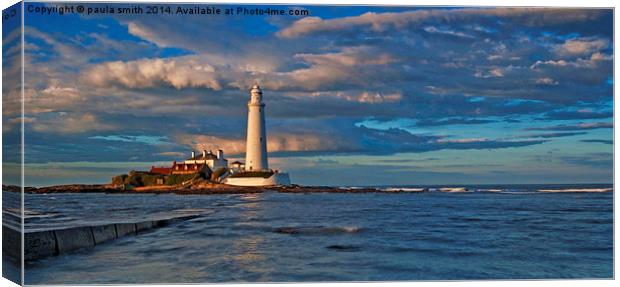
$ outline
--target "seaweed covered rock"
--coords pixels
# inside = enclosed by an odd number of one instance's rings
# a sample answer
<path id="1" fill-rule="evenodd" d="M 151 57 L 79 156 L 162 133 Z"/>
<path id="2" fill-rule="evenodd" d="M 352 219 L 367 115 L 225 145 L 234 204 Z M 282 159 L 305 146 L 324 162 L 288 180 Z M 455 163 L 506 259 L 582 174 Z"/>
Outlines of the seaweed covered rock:
<path id="1" fill-rule="evenodd" d="M 139 171 L 131 171 L 127 174 L 119 175 L 112 177 L 112 184 L 115 186 L 123 186 L 142 187 L 147 186 L 170 185 L 184 185 L 190 183 L 195 180 L 204 178 L 204 174 L 200 173 L 190 174 L 177 174 L 165 175 Z"/>
<path id="2" fill-rule="evenodd" d="M 224 176 L 228 171 L 228 169 L 223 167 L 221 167 L 214 171 L 211 175 L 211 181 L 216 182 L 220 182 L 222 176 Z"/>

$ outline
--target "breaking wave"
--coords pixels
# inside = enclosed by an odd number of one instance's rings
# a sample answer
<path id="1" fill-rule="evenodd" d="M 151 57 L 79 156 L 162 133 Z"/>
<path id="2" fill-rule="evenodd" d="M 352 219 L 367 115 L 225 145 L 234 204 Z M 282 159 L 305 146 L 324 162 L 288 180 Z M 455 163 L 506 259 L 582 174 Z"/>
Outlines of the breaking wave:
<path id="1" fill-rule="evenodd" d="M 391 192 L 425 192 L 430 190 L 427 188 L 409 188 L 393 187 L 389 187 L 391 188 L 386 188 L 382 189 L 382 191 Z"/>
<path id="2" fill-rule="evenodd" d="M 444 188 L 439 188 L 438 191 L 443 192 L 453 193 L 464 192 L 470 192 L 467 188 L 463 187 L 446 187 Z"/>
<path id="3" fill-rule="evenodd" d="M 559 193 L 587 193 L 608 192 L 612 192 L 614 188 L 571 188 L 567 189 L 539 189 L 538 192 Z"/>
<path id="4" fill-rule="evenodd" d="M 481 192 L 505 192 L 505 190 L 501 189 L 476 189 L 476 191 Z"/>

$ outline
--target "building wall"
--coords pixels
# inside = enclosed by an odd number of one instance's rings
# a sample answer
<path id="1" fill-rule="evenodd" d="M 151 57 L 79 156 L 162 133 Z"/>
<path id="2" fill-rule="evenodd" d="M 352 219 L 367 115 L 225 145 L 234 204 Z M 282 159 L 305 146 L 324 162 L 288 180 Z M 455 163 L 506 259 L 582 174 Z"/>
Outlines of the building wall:
<path id="1" fill-rule="evenodd" d="M 212 167 L 211 165 L 209 165 L 212 170 L 214 171 L 220 168 L 228 168 L 228 161 L 224 159 L 219 159 L 221 160 L 217 160 L 212 163 Z"/>
<path id="2" fill-rule="evenodd" d="M 217 160 L 209 159 L 207 160 L 185 160 L 184 163 L 187 164 L 207 164 L 211 170 L 215 170 L 221 167 L 227 168 L 229 162 L 225 159 L 219 159 Z"/>
<path id="3" fill-rule="evenodd" d="M 271 186 L 286 185 L 290 185 L 290 179 L 288 173 L 277 173 L 268 178 L 256 177 L 228 178 L 224 180 L 225 185 L 226 184 L 238 186 Z"/>

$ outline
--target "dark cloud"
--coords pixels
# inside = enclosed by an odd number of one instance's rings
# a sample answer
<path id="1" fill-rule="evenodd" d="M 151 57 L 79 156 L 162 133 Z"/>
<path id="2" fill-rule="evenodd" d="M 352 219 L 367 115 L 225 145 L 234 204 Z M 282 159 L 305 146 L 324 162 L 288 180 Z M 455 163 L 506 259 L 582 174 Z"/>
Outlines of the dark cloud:
<path id="1" fill-rule="evenodd" d="M 418 121 L 415 125 L 420 127 L 431 126 L 454 125 L 462 125 L 483 124 L 496 122 L 498 121 L 486 119 L 464 118 L 446 118 L 448 119 L 428 120 L 424 120 Z"/>
<path id="2" fill-rule="evenodd" d="M 363 126 L 359 128 L 362 133 L 362 146 L 366 147 L 366 153 L 375 154 L 386 154 L 400 152 L 423 152 L 447 149 L 459 150 L 474 149 L 494 149 L 526 146 L 540 144 L 546 142 L 542 140 L 511 141 L 482 138 L 451 139 L 443 136 L 425 135 L 415 135 L 401 129 L 392 128 L 387 130 L 380 130 L 370 129 Z"/>
<path id="3" fill-rule="evenodd" d="M 613 166 L 613 153 L 588 153 L 590 154 L 575 156 L 563 156 L 559 159 L 565 163 L 580 166 L 585 166 L 594 168 L 607 169 L 611 169 Z"/>
<path id="4" fill-rule="evenodd" d="M 584 111 L 555 111 L 544 114 L 545 115 L 539 119 L 546 120 L 563 120 L 586 119 L 597 119 L 608 118 L 613 117 L 613 112 L 607 111 L 599 111 L 599 112 L 588 110 Z"/>
<path id="5" fill-rule="evenodd" d="M 425 157 L 427 158 L 413 159 L 381 159 L 377 160 L 377 162 L 386 163 L 404 163 L 423 162 L 434 161 L 439 160 L 439 158 L 433 157 Z"/>
<path id="6" fill-rule="evenodd" d="M 585 132 L 565 132 L 563 133 L 548 133 L 538 134 L 534 134 L 519 136 L 521 138 L 550 138 L 565 137 L 579 135 L 588 134 Z"/>
<path id="7" fill-rule="evenodd" d="M 613 128 L 613 123 L 603 122 L 593 122 L 591 123 L 582 123 L 574 125 L 562 125 L 543 127 L 538 127 L 528 128 L 525 130 L 536 131 L 534 130 L 545 131 L 566 131 L 587 130 L 605 128 Z"/>
<path id="8" fill-rule="evenodd" d="M 612 145 L 613 144 L 613 140 L 609 140 L 593 139 L 584 139 L 586 140 L 581 140 L 581 142 L 594 143 L 599 143 Z"/>

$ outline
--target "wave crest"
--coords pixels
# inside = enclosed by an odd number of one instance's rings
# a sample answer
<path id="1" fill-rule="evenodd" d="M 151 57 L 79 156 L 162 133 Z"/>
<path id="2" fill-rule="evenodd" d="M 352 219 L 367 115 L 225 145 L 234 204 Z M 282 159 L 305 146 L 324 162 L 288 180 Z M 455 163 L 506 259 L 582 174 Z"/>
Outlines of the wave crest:
<path id="1" fill-rule="evenodd" d="M 614 188 L 570 188 L 568 189 L 541 189 L 537 190 L 540 192 L 557 193 L 572 193 L 583 192 L 588 193 L 588 192 L 592 193 L 601 192 L 612 192 Z"/>

